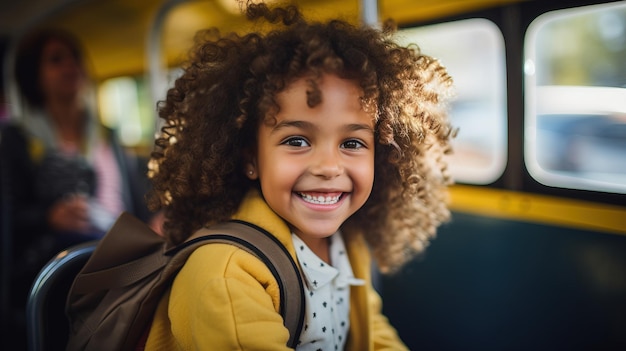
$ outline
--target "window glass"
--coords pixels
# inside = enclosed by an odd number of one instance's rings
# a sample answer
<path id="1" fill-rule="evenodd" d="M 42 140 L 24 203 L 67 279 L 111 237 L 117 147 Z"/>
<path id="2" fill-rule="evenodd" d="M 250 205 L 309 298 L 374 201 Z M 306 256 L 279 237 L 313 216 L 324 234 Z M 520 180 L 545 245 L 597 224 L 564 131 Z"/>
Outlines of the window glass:
<path id="1" fill-rule="evenodd" d="M 582 7 L 552 12 L 539 17 L 529 27 L 525 44 L 526 104 L 525 161 L 532 176 L 543 184 L 558 187 L 626 193 L 626 3 Z"/>
<path id="2" fill-rule="evenodd" d="M 101 117 L 103 124 L 117 131 L 121 143 L 126 147 L 132 148 L 141 153 L 148 153 L 151 148 L 154 137 L 154 124 L 155 108 L 151 110 L 151 106 L 148 89 L 143 78 L 125 76 L 108 79 L 101 84 L 98 89 L 98 103 Z"/>
<path id="3" fill-rule="evenodd" d="M 454 152 L 449 158 L 451 172 L 457 182 L 477 184 L 488 184 L 498 179 L 503 172 L 506 162 L 506 79 L 504 46 L 501 32 L 493 22 L 483 19 L 471 19 L 402 30 L 398 34 L 398 41 L 404 44 L 415 43 L 426 54 L 440 60 L 447 68 L 454 81 L 456 92 L 456 96 L 451 108 L 451 121 L 454 127 L 460 128 L 457 137 L 453 140 Z"/>

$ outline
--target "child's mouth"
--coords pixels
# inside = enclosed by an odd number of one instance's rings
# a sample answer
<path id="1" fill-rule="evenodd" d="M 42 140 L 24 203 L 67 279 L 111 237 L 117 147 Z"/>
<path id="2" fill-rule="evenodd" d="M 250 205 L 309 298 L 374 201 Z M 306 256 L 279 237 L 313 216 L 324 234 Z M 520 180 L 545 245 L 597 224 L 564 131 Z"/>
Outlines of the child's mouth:
<path id="1" fill-rule="evenodd" d="M 340 200 L 344 193 L 311 193 L 297 192 L 298 195 L 306 202 L 314 204 L 326 205 L 330 205 L 335 204 Z"/>

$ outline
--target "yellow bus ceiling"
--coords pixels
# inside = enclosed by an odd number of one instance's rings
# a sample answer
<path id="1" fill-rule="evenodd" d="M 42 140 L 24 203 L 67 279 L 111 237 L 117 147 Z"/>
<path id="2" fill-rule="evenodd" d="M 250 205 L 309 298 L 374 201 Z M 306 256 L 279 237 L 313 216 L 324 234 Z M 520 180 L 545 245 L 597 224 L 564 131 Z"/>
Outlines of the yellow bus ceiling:
<path id="1" fill-rule="evenodd" d="M 61 10 L 58 15 L 49 18 L 47 23 L 67 29 L 77 34 L 84 44 L 93 69 L 94 76 L 99 80 L 122 75 L 140 74 L 146 71 L 148 34 L 162 2 L 151 0 L 113 0 L 99 1 L 78 1 Z M 185 57 L 192 44 L 194 35 L 197 30 L 210 27 L 217 27 L 224 32 L 247 30 L 246 23 L 242 16 L 227 9 L 223 2 L 236 0 L 205 0 L 183 2 L 172 10 L 165 19 L 161 44 L 164 51 L 164 58 L 169 66 L 179 64 Z M 480 9 L 500 4 L 520 1 L 518 0 L 379 0 L 378 5 L 381 19 L 393 18 L 402 25 L 455 14 L 470 9 Z M 339 16 L 352 22 L 358 21 L 360 14 L 359 0 L 295 0 L 308 18 L 321 19 Z"/>

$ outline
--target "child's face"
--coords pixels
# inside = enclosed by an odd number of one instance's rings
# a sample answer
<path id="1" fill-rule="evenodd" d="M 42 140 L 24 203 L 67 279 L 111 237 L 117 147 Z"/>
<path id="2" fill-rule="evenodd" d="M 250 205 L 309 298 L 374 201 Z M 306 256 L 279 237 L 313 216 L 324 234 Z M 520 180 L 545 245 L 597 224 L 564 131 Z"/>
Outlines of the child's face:
<path id="1" fill-rule="evenodd" d="M 258 133 L 258 156 L 249 166 L 249 178 L 259 178 L 264 198 L 271 208 L 290 225 L 291 229 L 304 241 L 310 245 L 335 233 L 341 224 L 365 203 L 371 192 L 374 176 L 374 124 L 372 116 L 363 110 L 360 103 L 361 89 L 352 81 L 341 79 L 333 75 L 324 75 L 319 84 L 323 101 L 312 109 L 306 105 L 306 78 L 298 79 L 275 97 L 280 107 L 275 124 L 261 123 Z"/>

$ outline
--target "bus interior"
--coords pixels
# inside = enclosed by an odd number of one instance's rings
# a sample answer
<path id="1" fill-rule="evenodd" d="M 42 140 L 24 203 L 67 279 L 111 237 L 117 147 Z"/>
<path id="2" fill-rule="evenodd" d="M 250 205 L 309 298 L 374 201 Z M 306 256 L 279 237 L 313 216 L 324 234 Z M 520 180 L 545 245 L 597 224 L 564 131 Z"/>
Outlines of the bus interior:
<path id="1" fill-rule="evenodd" d="M 457 96 L 451 107 L 451 121 L 459 130 L 449 162 L 455 183 L 450 190 L 451 221 L 442 225 L 424 253 L 397 273 L 378 277 L 376 285 L 383 299 L 383 311 L 411 350 L 626 350 L 626 1 L 567 0 L 295 0 L 308 17 L 324 19 L 339 15 L 352 22 L 376 26 L 389 17 L 398 23 L 397 41 L 417 44 L 422 51 L 441 60 L 454 79 Z M 3 98 L 0 102 L 0 122 L 20 116 L 21 103 L 12 77 L 15 43 L 28 29 L 41 25 L 56 26 L 76 33 L 86 48 L 96 89 L 100 118 L 104 124 L 116 130 L 125 147 L 138 155 L 149 156 L 158 127 L 156 106 L 177 76 L 197 30 L 217 26 L 222 32 L 247 30 L 235 0 L 31 0 L 19 2 L 1 0 L 0 5 L 0 39 L 3 61 Z M 10 262 L 2 261 L 2 329 L 6 331 L 17 322 L 10 317 Z M 10 256 L 10 221 L 3 198 L 2 219 L 3 258 Z"/>

